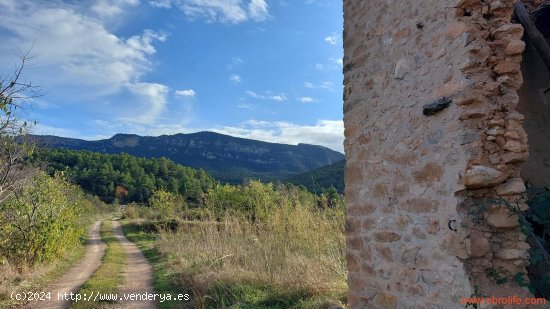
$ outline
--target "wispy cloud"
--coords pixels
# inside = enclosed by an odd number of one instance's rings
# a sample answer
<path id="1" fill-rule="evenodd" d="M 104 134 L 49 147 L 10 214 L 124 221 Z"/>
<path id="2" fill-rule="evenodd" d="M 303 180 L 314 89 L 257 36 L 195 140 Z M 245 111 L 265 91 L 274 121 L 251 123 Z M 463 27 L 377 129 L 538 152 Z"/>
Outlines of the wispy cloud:
<path id="1" fill-rule="evenodd" d="M 126 6 L 136 6 L 140 4 L 140 0 L 116 0 L 112 1 L 102 0 L 97 0 L 91 7 L 90 9 L 99 16 L 102 17 L 112 18 L 124 12 Z"/>
<path id="2" fill-rule="evenodd" d="M 266 19 L 269 15 L 268 10 L 268 6 L 265 0 L 251 0 L 248 6 L 248 9 L 250 18 L 256 21 L 262 21 Z"/>
<path id="3" fill-rule="evenodd" d="M 136 108 L 133 117 L 123 117 L 125 121 L 142 124 L 152 124 L 164 110 L 167 103 L 167 95 L 169 91 L 168 87 L 164 85 L 155 83 L 135 83 L 133 84 L 128 84 L 127 87 L 129 91 L 140 98 L 142 105 Z"/>
<path id="4" fill-rule="evenodd" d="M 229 70 L 232 70 L 237 67 L 243 64 L 244 62 L 244 60 L 238 57 L 232 57 L 230 63 L 226 65 Z"/>
<path id="5" fill-rule="evenodd" d="M 236 74 L 231 74 L 233 75 L 230 75 L 229 79 L 235 83 L 240 83 L 242 80 L 240 76 Z"/>
<path id="6" fill-rule="evenodd" d="M 30 128 L 33 134 L 48 135 L 52 135 L 66 137 L 74 137 L 80 135 L 74 130 L 46 125 L 39 123 Z"/>
<path id="7" fill-rule="evenodd" d="M 336 64 L 340 66 L 343 66 L 343 59 L 341 58 L 329 58 L 329 61 L 331 61 Z"/>
<path id="8" fill-rule="evenodd" d="M 177 90 L 175 91 L 175 95 L 181 97 L 194 97 L 196 96 L 196 92 L 192 89 L 188 89 L 186 90 Z"/>
<path id="9" fill-rule="evenodd" d="M 314 64 L 314 68 L 317 70 L 321 71 L 328 70 L 340 70 L 342 67 L 343 63 L 342 58 L 330 58 L 326 60 L 328 61 L 323 62 L 319 62 Z"/>
<path id="10" fill-rule="evenodd" d="M 252 104 L 247 103 L 243 102 L 241 103 L 239 103 L 237 107 L 241 109 L 254 110 L 255 108 L 256 107 Z"/>
<path id="11" fill-rule="evenodd" d="M 315 125 L 301 125 L 288 122 L 274 122 L 251 120 L 243 123 L 239 126 L 227 126 L 211 129 L 211 131 L 234 136 L 239 137 L 278 143 L 292 144 L 305 143 L 324 146 L 338 151 L 343 152 L 343 141 L 344 137 L 343 133 L 344 129 L 342 120 L 319 120 Z"/>
<path id="12" fill-rule="evenodd" d="M 238 0 L 179 0 L 174 3 L 189 19 L 203 19 L 208 22 L 214 22 L 231 23 L 236 24 L 245 22 L 250 20 L 258 22 L 266 20 L 269 16 L 268 3 L 264 0 L 252 0 L 248 1 Z"/>
<path id="13" fill-rule="evenodd" d="M 248 90 L 244 92 L 249 96 L 256 99 L 265 100 L 271 100 L 280 102 L 288 100 L 285 94 L 283 93 L 275 95 L 268 94 L 266 95 L 261 95 L 253 91 L 249 90 Z"/>
<path id="14" fill-rule="evenodd" d="M 309 82 L 305 82 L 304 85 L 306 88 L 313 89 L 324 89 L 333 90 L 334 88 L 334 83 L 330 81 L 326 81 L 318 84 L 316 84 Z"/>
<path id="15" fill-rule="evenodd" d="M 340 35 L 336 33 L 334 33 L 330 35 L 326 37 L 325 37 L 324 41 L 329 44 L 332 45 L 337 45 L 339 41 Z"/>
<path id="16" fill-rule="evenodd" d="M 314 102 L 314 99 L 310 97 L 299 97 L 298 100 L 299 101 L 303 103 L 310 103 Z"/>
<path id="17" fill-rule="evenodd" d="M 170 0 L 153 0 L 149 1 L 149 3 L 152 7 L 170 9 L 172 6 L 172 1 Z"/>

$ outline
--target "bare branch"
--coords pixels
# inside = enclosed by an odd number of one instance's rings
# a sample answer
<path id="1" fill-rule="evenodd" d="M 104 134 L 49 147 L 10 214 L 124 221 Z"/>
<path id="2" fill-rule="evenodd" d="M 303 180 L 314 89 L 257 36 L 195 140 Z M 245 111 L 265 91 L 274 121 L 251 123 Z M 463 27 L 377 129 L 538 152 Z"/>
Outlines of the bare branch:
<path id="1" fill-rule="evenodd" d="M 25 144 L 21 142 L 21 137 L 27 133 L 28 129 L 27 123 L 22 120 L 21 113 L 25 103 L 36 97 L 41 95 L 39 87 L 30 82 L 22 81 L 23 72 L 29 60 L 33 58 L 29 55 L 32 49 L 21 55 L 20 63 L 11 75 L 0 77 L 0 203 L 5 202 L 8 197 L 13 193 L 26 177 L 26 173 L 22 172 L 21 165 L 25 156 L 27 155 L 27 149 Z"/>

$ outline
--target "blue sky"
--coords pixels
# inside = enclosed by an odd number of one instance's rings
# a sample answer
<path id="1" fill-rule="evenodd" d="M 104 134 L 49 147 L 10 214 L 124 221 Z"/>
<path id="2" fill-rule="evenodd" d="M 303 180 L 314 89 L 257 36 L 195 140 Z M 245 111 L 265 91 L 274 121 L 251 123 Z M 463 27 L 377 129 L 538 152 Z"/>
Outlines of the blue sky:
<path id="1" fill-rule="evenodd" d="M 331 0 L 100 0 L 79 1 L 0 0 L 0 76 L 6 76 L 18 65 L 18 53 L 30 50 L 34 57 L 26 68 L 24 78 L 41 85 L 44 96 L 33 99 L 32 107 L 27 110 L 28 117 L 39 121 L 35 133 L 91 139 L 107 138 L 117 133 L 133 133 L 143 135 L 186 133 L 208 130 L 235 136 L 289 144 L 306 143 L 323 145 L 339 151 L 343 151 L 342 96 L 342 16 L 341 1 Z"/>

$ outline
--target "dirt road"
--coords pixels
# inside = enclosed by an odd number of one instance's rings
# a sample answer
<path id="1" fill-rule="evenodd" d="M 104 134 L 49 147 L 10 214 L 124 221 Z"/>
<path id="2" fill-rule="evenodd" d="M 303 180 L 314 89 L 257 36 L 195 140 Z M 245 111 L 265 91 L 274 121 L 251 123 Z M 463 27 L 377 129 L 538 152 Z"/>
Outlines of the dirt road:
<path id="1" fill-rule="evenodd" d="M 127 259 L 124 271 L 124 284 L 121 288 L 120 293 L 128 295 L 129 294 L 142 295 L 145 293 L 154 293 L 152 284 L 153 276 L 153 270 L 151 266 L 137 246 L 125 237 L 120 224 L 119 221 L 112 221 L 115 235 L 122 245 L 127 255 Z M 144 309 L 156 308 L 155 301 L 128 301 L 119 303 L 114 307 L 119 308 Z"/>
<path id="2" fill-rule="evenodd" d="M 58 299 L 58 295 L 63 295 L 66 293 L 76 293 L 80 287 L 93 273 L 100 265 L 105 251 L 106 245 L 102 241 L 100 235 L 100 229 L 101 221 L 97 221 L 93 225 L 88 234 L 88 242 L 86 246 L 86 252 L 84 257 L 81 261 L 62 276 L 51 286 L 42 292 L 51 292 L 51 299 L 48 301 L 41 301 L 29 303 L 22 308 L 43 309 L 48 309 L 67 308 L 70 304 L 70 299 L 63 300 Z"/>

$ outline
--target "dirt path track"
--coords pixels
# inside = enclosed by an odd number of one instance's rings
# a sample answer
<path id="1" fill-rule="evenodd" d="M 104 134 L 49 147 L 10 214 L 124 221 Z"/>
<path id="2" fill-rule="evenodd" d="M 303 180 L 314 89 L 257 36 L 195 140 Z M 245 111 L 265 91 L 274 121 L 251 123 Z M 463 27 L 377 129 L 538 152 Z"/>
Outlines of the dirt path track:
<path id="1" fill-rule="evenodd" d="M 120 294 L 134 294 L 155 293 L 152 286 L 153 274 L 153 270 L 151 266 L 137 246 L 125 237 L 120 224 L 119 221 L 112 221 L 115 235 L 122 245 L 127 255 L 127 259 L 124 271 L 124 285 L 121 287 Z M 156 308 L 155 301 L 128 301 L 119 303 L 114 307 L 119 308 L 144 309 Z"/>
<path id="2" fill-rule="evenodd" d="M 88 242 L 86 246 L 86 251 L 85 255 L 81 261 L 58 279 L 55 284 L 42 291 L 45 292 L 51 292 L 51 300 L 30 303 L 22 308 L 43 309 L 48 309 L 67 308 L 70 304 L 70 300 L 58 300 L 58 294 L 71 293 L 71 292 L 76 293 L 80 287 L 94 272 L 100 265 L 105 251 L 106 245 L 101 241 L 100 230 L 101 221 L 97 221 L 93 225 L 88 234 Z"/>

